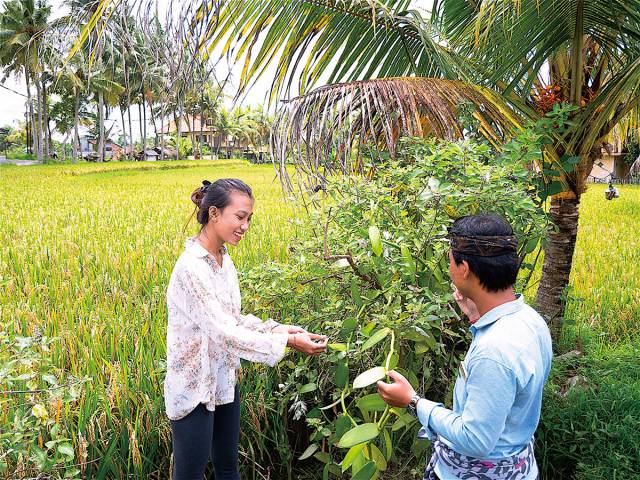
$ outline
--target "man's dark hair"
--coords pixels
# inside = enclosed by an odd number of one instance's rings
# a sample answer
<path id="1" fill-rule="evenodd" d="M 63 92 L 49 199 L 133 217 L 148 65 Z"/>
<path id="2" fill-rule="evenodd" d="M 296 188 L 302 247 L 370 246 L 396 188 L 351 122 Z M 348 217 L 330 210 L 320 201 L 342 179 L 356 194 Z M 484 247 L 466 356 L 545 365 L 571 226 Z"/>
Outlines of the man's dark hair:
<path id="1" fill-rule="evenodd" d="M 509 252 L 495 256 L 481 256 L 458 252 L 451 250 L 456 265 L 460 265 L 465 260 L 468 264 L 471 272 L 479 279 L 480 283 L 487 291 L 496 292 L 509 288 L 515 284 L 521 261 L 516 252 Z M 513 229 L 504 219 L 497 215 L 485 213 L 463 217 L 456 220 L 449 230 L 450 234 L 469 237 L 478 236 L 504 236 L 513 235 Z"/>

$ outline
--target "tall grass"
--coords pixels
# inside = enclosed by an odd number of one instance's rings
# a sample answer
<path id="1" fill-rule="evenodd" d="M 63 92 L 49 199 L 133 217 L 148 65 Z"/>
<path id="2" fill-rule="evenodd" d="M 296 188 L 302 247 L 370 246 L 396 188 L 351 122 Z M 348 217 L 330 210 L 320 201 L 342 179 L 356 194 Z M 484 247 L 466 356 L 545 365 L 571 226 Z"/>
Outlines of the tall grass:
<path id="1" fill-rule="evenodd" d="M 163 413 L 162 382 L 164 373 L 166 312 L 165 290 L 173 264 L 183 249 L 185 236 L 196 231 L 195 220 L 184 235 L 182 229 L 193 208 L 189 194 L 206 179 L 238 176 L 254 188 L 256 200 L 254 219 L 248 237 L 231 253 L 237 266 L 284 259 L 292 226 L 289 219 L 293 216 L 270 166 L 249 167 L 243 162 L 152 163 L 148 164 L 81 165 L 76 167 L 2 167 L 0 250 L 0 282 L 1 328 L 20 335 L 44 334 L 61 338 L 51 352 L 56 364 L 77 375 L 92 377 L 75 411 L 69 413 L 69 421 L 89 439 L 89 458 L 104 458 L 92 473 L 101 478 L 124 478 L 127 472 L 144 477 L 168 472 L 170 436 Z"/>
<path id="2" fill-rule="evenodd" d="M 164 374 L 166 309 L 165 290 L 173 264 L 184 247 L 183 226 L 193 209 L 188 196 L 205 178 L 240 177 L 253 187 L 256 199 L 254 220 L 248 237 L 231 253 L 239 268 L 287 258 L 288 241 L 295 229 L 294 208 L 286 201 L 270 166 L 250 166 L 243 162 L 189 162 L 96 165 L 17 167 L 0 167 L 0 329 L 12 334 L 59 336 L 51 352 L 54 362 L 75 375 L 92 377 L 75 407 L 67 412 L 66 423 L 88 439 L 88 459 L 101 459 L 86 472 L 94 478 L 166 478 L 169 466 L 170 434 L 163 410 L 162 383 Z M 574 330 L 598 343 L 638 338 L 640 266 L 640 188 L 621 187 L 621 198 L 611 202 L 604 201 L 603 187 L 593 186 L 584 197 L 568 315 L 577 322 Z M 273 414 L 271 410 L 277 398 L 270 393 L 277 387 L 264 366 L 248 369 L 243 384 L 244 404 L 242 448 L 246 476 L 268 476 L 252 459 L 267 455 L 291 461 L 286 430 L 260 432 L 260 417 Z M 10 411 L 0 416 L 0 432 L 10 428 Z M 187 234 L 197 231 L 193 222 Z"/>

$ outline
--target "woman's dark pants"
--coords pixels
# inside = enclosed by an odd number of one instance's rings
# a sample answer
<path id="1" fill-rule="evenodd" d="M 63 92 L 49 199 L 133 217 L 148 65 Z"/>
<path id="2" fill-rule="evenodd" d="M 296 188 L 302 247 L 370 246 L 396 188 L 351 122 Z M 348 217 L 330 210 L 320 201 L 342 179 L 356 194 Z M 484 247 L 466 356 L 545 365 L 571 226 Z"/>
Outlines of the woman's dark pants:
<path id="1" fill-rule="evenodd" d="M 240 426 L 240 412 L 239 391 L 236 385 L 234 403 L 216 406 L 215 412 L 208 411 L 204 404 L 199 404 L 192 412 L 182 419 L 170 422 L 172 431 L 174 464 L 173 475 L 173 480 L 203 480 L 210 457 L 214 466 L 215 480 L 239 480 L 238 461 L 238 446 Z"/>

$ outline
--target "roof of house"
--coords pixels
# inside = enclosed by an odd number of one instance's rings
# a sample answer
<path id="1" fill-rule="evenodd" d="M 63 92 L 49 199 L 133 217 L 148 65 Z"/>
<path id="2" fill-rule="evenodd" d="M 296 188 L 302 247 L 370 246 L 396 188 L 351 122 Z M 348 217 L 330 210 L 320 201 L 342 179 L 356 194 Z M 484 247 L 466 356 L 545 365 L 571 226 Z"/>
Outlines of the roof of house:
<path id="1" fill-rule="evenodd" d="M 201 131 L 205 133 L 216 133 L 215 128 L 210 125 L 206 125 L 206 121 L 201 125 L 201 117 L 198 115 L 195 116 L 187 115 L 179 118 L 181 132 L 186 133 L 192 132 L 195 133 L 200 133 Z M 174 120 L 173 120 L 163 129 L 163 133 L 177 133 L 178 129 Z"/>

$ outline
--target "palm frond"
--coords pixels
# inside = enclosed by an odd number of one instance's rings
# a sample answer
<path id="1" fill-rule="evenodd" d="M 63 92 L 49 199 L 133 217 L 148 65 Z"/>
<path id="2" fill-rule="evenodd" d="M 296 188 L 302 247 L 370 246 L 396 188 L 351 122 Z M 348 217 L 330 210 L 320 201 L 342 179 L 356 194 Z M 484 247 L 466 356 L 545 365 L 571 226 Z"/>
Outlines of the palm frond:
<path id="1" fill-rule="evenodd" d="M 488 84 L 494 84 L 498 80 L 506 82 L 508 90 L 514 90 L 526 95 L 548 61 L 562 51 L 570 50 L 573 41 L 581 36 L 601 47 L 600 54 L 614 57 L 621 54 L 637 56 L 640 45 L 640 0 L 485 0 L 476 3 L 465 0 L 437 0 L 434 9 L 434 22 L 458 52 L 471 56 L 491 74 L 487 76 Z"/>
<path id="2" fill-rule="evenodd" d="M 499 143 L 521 125 L 521 121 L 500 96 L 490 89 L 459 81 L 418 77 L 401 77 L 336 84 L 322 87 L 286 103 L 278 114 L 273 129 L 271 143 L 272 155 L 282 183 L 288 189 L 294 188 L 285 165 L 293 160 L 302 176 L 301 181 L 309 187 L 318 181 L 323 182 L 327 176 L 336 173 L 350 174 L 363 172 L 365 167 L 364 153 L 370 148 L 387 151 L 395 157 L 398 141 L 402 136 L 435 137 L 458 140 L 464 135 L 458 119 L 460 103 L 470 102 L 477 107 L 474 114 L 479 122 L 481 133 L 493 143 Z"/>
<path id="3" fill-rule="evenodd" d="M 240 90 L 247 88 L 263 73 L 269 64 L 275 63 L 277 69 L 271 91 L 271 101 L 281 96 L 288 96 L 295 81 L 299 92 L 303 94 L 322 80 L 329 83 L 367 79 L 377 77 L 418 76 L 467 78 L 461 65 L 465 61 L 437 41 L 437 33 L 418 11 L 410 9 L 408 0 L 344 0 L 340 1 L 322 0 L 228 0 L 221 6 L 218 27 L 211 30 L 207 45 L 210 51 L 218 47 L 235 62 L 242 62 L 244 66 L 240 80 Z"/>

